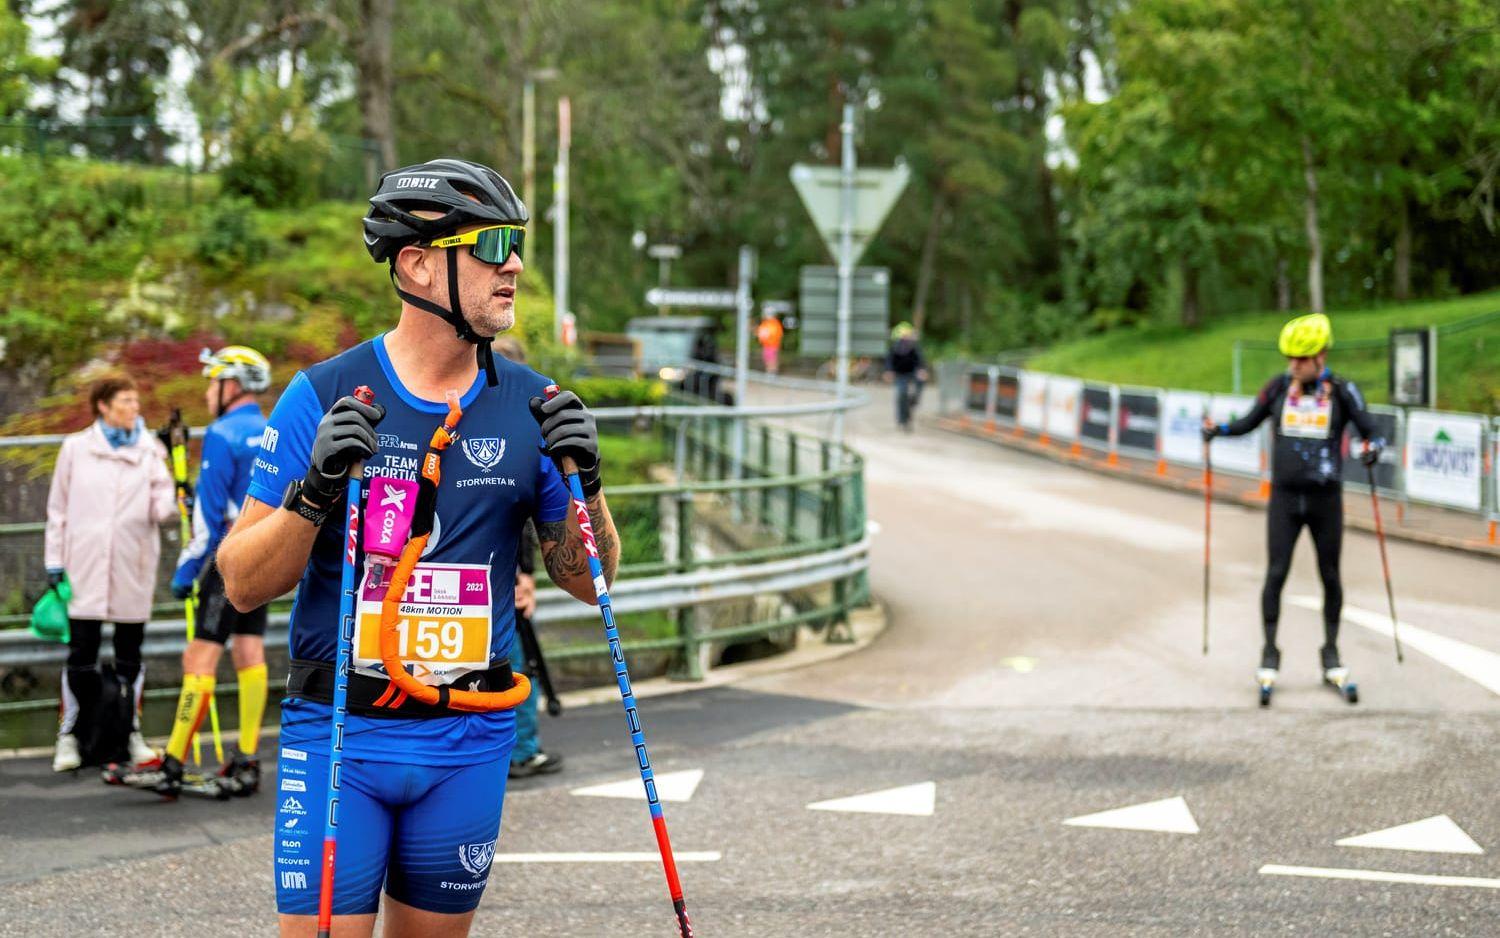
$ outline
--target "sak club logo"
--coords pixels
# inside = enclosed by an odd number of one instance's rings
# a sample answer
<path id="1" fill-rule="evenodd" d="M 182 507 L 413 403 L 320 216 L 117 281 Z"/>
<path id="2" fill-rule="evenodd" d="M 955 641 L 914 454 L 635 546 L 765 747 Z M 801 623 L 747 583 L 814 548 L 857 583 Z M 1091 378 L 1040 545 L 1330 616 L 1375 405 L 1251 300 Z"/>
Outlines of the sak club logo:
<path id="1" fill-rule="evenodd" d="M 468 437 L 461 441 L 462 450 L 469 461 L 484 472 L 490 472 L 500 461 L 506 452 L 506 442 L 504 438 L 482 437 Z"/>
<path id="2" fill-rule="evenodd" d="M 486 843 L 461 845 L 458 849 L 459 858 L 463 868 L 476 878 L 484 876 L 490 865 L 494 854 L 496 841 L 492 840 Z"/>

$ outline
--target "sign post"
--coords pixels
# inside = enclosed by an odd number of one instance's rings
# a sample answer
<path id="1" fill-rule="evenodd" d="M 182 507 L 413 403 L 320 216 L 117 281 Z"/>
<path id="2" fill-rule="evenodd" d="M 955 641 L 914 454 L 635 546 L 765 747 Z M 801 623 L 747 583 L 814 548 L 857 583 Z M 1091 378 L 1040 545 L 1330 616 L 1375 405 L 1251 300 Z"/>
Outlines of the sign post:
<path id="1" fill-rule="evenodd" d="M 842 149 L 840 169 L 797 164 L 792 167 L 791 179 L 837 264 L 838 269 L 837 338 L 837 395 L 841 401 L 847 397 L 849 365 L 849 329 L 853 268 L 906 185 L 910 174 L 904 164 L 888 169 L 857 171 L 854 143 L 854 105 L 845 103 L 841 123 Z M 843 441 L 843 414 L 841 410 L 835 417 L 834 436 L 837 444 Z"/>

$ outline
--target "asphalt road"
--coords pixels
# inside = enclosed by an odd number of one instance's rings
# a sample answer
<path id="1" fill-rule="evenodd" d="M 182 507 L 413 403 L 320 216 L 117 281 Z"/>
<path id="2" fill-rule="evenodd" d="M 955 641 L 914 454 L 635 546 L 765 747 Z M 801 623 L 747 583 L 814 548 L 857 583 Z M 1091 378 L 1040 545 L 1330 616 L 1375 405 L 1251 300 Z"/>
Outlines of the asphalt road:
<path id="1" fill-rule="evenodd" d="M 1390 545 L 1403 623 L 1411 630 L 1406 664 L 1398 666 L 1380 626 L 1385 600 L 1374 539 L 1351 531 L 1345 545 L 1345 658 L 1361 684 L 1362 703 L 1352 708 L 1317 683 L 1318 611 L 1289 601 L 1283 616 L 1284 682 L 1270 711 L 1254 702 L 1264 515 L 1239 506 L 1216 509 L 1212 652 L 1200 653 L 1201 502 L 1193 497 L 1085 473 L 986 443 L 922 429 L 910 437 L 892 433 L 885 399 L 851 420 L 851 439 L 866 453 L 869 512 L 877 527 L 871 585 L 890 611 L 890 628 L 869 648 L 839 660 L 724 687 L 642 702 L 658 774 L 684 773 L 692 797 L 665 805 L 685 886 L 698 935 L 1464 935 L 1500 934 L 1500 808 L 1495 799 L 1496 744 L 1500 742 L 1500 571 L 1494 561 L 1412 544 Z M 222 928 L 260 935 L 273 932 L 269 791 L 245 802 L 160 804 L 84 780 L 52 777 L 40 760 L 0 762 L 0 915 L 16 935 L 181 935 Z M 564 774 L 514 786 L 475 935 L 673 934 L 673 925 L 643 801 L 571 794 L 574 788 L 633 779 L 619 707 L 601 704 L 542 724 L 548 747 L 569 757 Z M 1160 802 L 1138 830 L 1064 824 L 1091 813 Z M 1302 543 L 1287 590 L 1288 600 L 1320 594 L 1309 544 Z M 881 814 L 809 809 L 808 804 L 890 789 Z M 1336 845 L 1336 841 L 1414 823 L 1417 831 L 1382 839 L 1415 850 Z M 558 852 L 596 854 L 585 862 L 504 862 Z M 647 862 L 600 863 L 600 853 L 643 852 Z"/>

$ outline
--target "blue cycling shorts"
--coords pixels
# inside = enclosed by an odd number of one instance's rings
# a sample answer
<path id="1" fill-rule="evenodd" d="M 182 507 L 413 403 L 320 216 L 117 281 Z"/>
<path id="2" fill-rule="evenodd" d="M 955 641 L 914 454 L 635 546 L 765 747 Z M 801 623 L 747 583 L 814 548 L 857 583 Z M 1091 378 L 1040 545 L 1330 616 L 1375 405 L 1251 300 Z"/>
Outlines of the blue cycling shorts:
<path id="1" fill-rule="evenodd" d="M 399 764 L 346 757 L 342 760 L 333 908 L 336 915 L 376 913 L 381 889 L 396 900 L 427 912 L 451 914 L 475 910 L 483 894 L 498 836 L 509 764 L 509 747 L 504 752 L 479 764 L 443 767 Z M 285 745 L 279 751 L 274 867 L 278 911 L 283 914 L 315 915 L 318 905 L 329 755 L 326 746 Z"/>

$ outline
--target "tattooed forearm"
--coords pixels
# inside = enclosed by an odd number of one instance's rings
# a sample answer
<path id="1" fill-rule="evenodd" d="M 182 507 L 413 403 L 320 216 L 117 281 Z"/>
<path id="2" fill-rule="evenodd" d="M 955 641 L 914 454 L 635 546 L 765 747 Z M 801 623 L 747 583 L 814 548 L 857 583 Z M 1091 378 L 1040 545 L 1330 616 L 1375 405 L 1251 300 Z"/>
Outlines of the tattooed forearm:
<path id="1" fill-rule="evenodd" d="M 552 582 L 566 589 L 579 578 L 588 579 L 587 555 L 582 546 L 581 538 L 575 533 L 569 534 L 567 520 L 540 523 L 538 533 L 541 544 L 544 565 Z"/>

